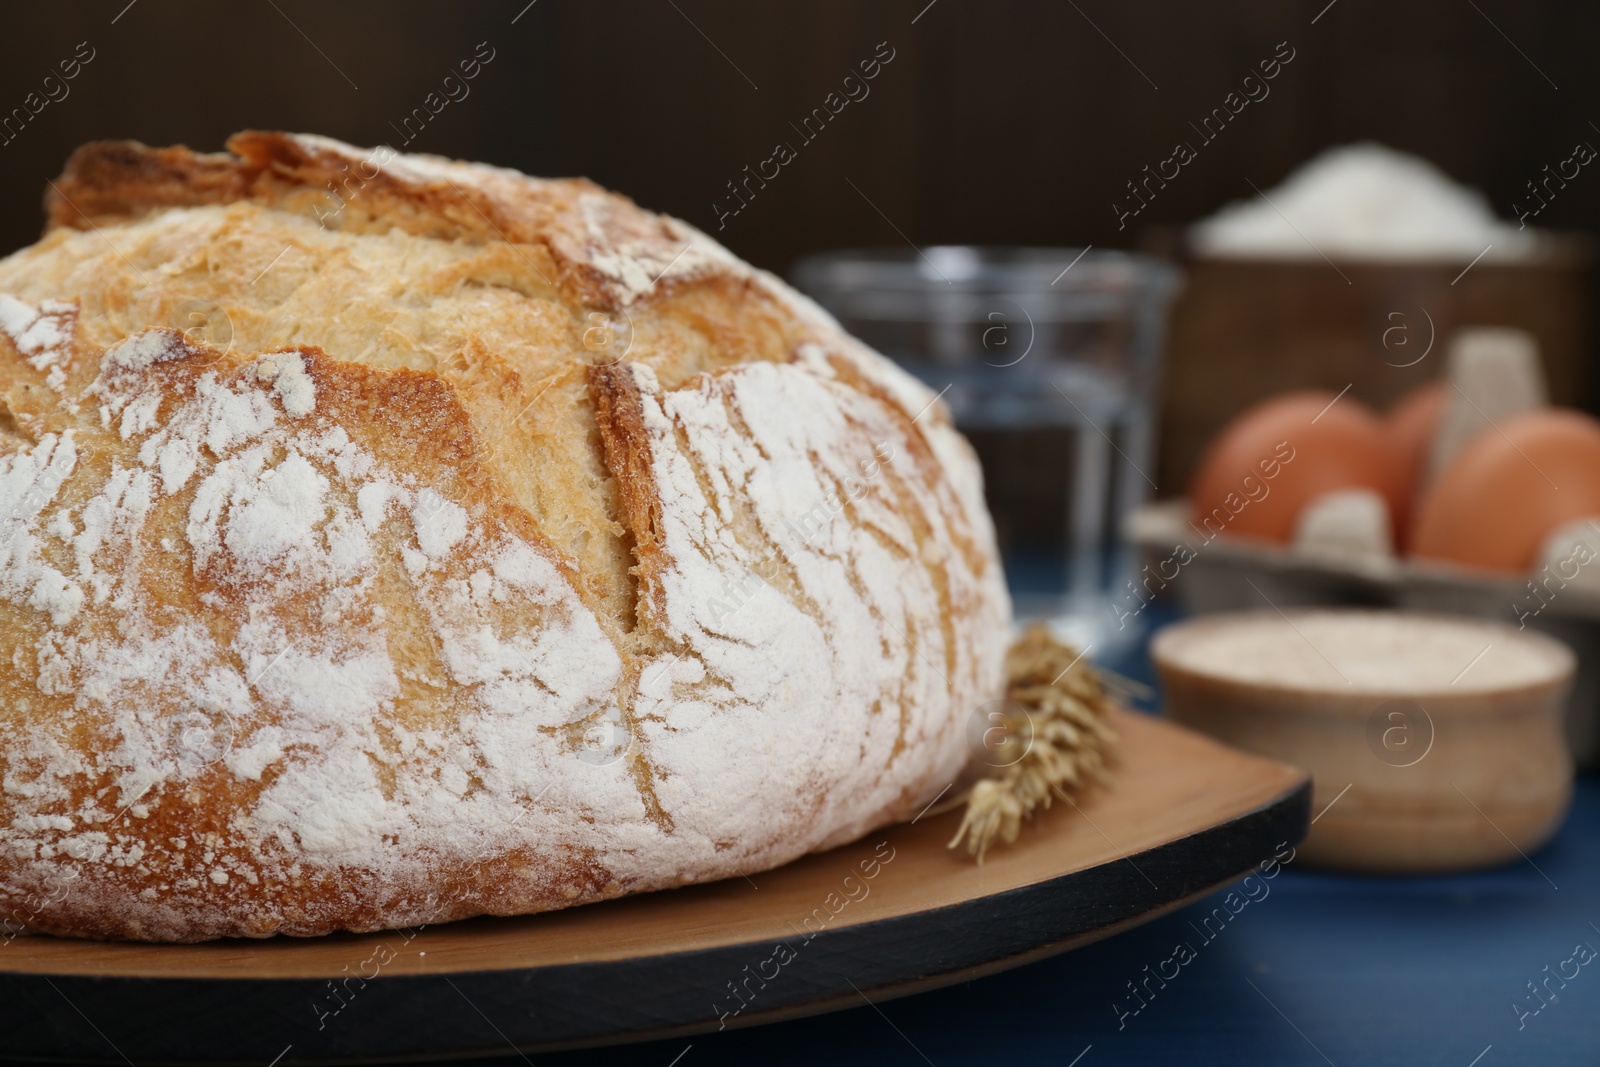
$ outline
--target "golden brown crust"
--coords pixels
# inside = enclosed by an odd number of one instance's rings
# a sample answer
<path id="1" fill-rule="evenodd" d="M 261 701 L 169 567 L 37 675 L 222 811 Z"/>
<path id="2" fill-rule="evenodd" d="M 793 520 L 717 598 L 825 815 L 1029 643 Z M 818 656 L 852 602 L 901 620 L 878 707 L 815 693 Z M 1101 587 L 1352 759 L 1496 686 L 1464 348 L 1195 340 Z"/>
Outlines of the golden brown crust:
<path id="1" fill-rule="evenodd" d="M 647 612 L 658 606 L 662 597 L 661 574 L 670 563 L 665 547 L 661 517 L 661 500 L 650 475 L 652 459 L 642 415 L 640 393 L 631 368 L 616 363 L 590 366 L 588 373 L 607 468 L 615 480 L 622 503 L 623 521 L 630 537 L 632 554 L 637 561 L 631 572 L 642 585 L 639 606 Z"/>
<path id="2" fill-rule="evenodd" d="M 58 227 L 86 228 L 94 221 L 134 217 L 162 207 L 229 202 L 246 198 L 251 176 L 236 158 L 221 154 L 199 155 L 181 147 L 154 149 L 132 141 L 96 141 L 80 146 L 69 158 L 62 174 L 48 186 L 44 199 L 48 230 Z"/>
<path id="3" fill-rule="evenodd" d="M 612 307 L 622 303 L 611 280 L 583 252 L 591 237 L 581 203 L 586 198 L 604 205 L 603 226 L 607 244 L 633 243 L 671 256 L 685 244 L 668 220 L 637 210 L 631 202 L 584 179 L 544 180 L 422 157 L 407 157 L 414 167 L 427 158 L 431 166 L 419 175 L 384 168 L 398 156 L 382 148 L 358 155 L 332 141 L 265 131 L 243 131 L 228 139 L 229 154 L 201 154 L 182 147 L 154 148 L 130 141 L 94 141 L 76 150 L 44 199 L 50 227 L 86 228 L 167 208 L 248 201 L 315 218 L 323 225 L 354 232 L 386 232 L 391 229 L 438 240 L 541 246 L 552 284 L 559 283 L 568 297 L 582 304 Z"/>
<path id="4" fill-rule="evenodd" d="M 592 186 L 282 134 L 243 133 L 219 156 L 111 142 L 81 148 L 50 195 L 51 228 L 40 243 L 0 262 L 0 508 L 13 553 L 0 563 L 0 905 L 49 932 L 168 940 L 358 929 L 545 909 L 769 867 L 916 811 L 963 762 L 966 713 L 1000 692 L 1008 611 L 973 458 L 932 395 L 839 331 L 825 315 L 688 227 Z"/>

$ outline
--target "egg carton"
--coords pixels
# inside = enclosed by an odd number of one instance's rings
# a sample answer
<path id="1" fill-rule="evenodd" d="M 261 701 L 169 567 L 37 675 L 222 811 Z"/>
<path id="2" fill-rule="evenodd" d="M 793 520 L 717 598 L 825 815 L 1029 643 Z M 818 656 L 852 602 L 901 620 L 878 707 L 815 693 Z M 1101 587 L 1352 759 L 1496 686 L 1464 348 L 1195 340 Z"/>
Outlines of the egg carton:
<path id="1" fill-rule="evenodd" d="M 1567 740 L 1578 765 L 1588 768 L 1600 766 L 1600 592 L 1593 583 L 1600 574 L 1600 558 L 1585 567 L 1545 566 L 1537 576 L 1502 577 L 1426 561 L 1383 556 L 1327 553 L 1220 533 L 1207 536 L 1190 524 L 1189 502 L 1180 499 L 1147 504 L 1131 515 L 1124 533 L 1137 549 L 1142 567 L 1124 594 L 1135 610 L 1117 612 L 1119 619 L 1138 614 L 1138 605 L 1156 596 L 1175 595 L 1189 614 L 1328 606 L 1374 606 L 1475 617 L 1542 632 L 1565 642 L 1577 653 L 1578 669 L 1566 714 Z"/>

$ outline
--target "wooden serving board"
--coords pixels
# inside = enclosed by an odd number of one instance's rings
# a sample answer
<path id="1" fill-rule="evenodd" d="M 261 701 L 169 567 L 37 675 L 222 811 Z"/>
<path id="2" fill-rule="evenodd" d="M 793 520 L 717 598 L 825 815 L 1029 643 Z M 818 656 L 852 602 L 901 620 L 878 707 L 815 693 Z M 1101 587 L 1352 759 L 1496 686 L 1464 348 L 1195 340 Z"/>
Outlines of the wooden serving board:
<path id="1" fill-rule="evenodd" d="M 7 1007 L 0 1057 L 116 1062 L 324 1062 L 495 1054 L 637 1040 L 763 1022 L 857 1005 L 985 974 L 1061 952 L 1150 919 L 1240 875 L 1285 842 L 1298 843 L 1307 827 L 1311 783 L 1303 771 L 1230 749 L 1174 725 L 1136 713 L 1118 713 L 1113 781 L 1075 806 L 1059 803 L 1032 821 L 1016 844 L 992 850 L 982 867 L 946 847 L 960 815 L 954 811 L 875 833 L 857 843 L 744 877 L 523 918 L 473 920 L 401 932 L 171 946 L 19 937 L 0 947 L 0 1003 Z"/>

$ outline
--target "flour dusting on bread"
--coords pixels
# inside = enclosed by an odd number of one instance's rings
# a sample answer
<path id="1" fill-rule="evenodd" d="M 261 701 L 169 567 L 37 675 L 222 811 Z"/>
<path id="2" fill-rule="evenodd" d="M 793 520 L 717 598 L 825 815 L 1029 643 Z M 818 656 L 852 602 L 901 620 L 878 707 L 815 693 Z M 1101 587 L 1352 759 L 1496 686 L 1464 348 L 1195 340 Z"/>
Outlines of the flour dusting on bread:
<path id="1" fill-rule="evenodd" d="M 745 266 L 705 235 L 589 185 L 434 159 L 375 155 L 320 138 L 251 133 L 215 156 L 120 143 L 86 146 L 54 187 L 47 237 L 0 263 L 0 511 L 8 546 L 0 571 L 0 902 L 48 932 L 170 940 L 357 930 L 547 909 L 770 867 L 913 813 L 960 772 L 968 713 L 1000 692 L 1009 614 L 974 459 L 932 396 L 770 276 Z M 593 343 L 626 329 L 626 353 Z M 214 330 L 185 334 L 197 306 Z"/>

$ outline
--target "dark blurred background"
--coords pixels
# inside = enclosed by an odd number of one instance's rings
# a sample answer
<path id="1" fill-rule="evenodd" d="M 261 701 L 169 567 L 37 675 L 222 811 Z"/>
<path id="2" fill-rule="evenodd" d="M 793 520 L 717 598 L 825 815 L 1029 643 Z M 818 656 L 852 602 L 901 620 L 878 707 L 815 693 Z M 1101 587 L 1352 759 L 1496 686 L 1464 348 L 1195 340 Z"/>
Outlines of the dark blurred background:
<path id="1" fill-rule="evenodd" d="M 1368 138 L 1421 155 L 1487 194 L 1504 216 L 1526 181 L 1596 132 L 1600 5 L 1497 0 L 1141 2 L 975 0 L 749 3 L 720 0 L 514 0 L 369 4 L 260 0 L 223 4 L 184 0 L 8 5 L 0 54 L 0 111 L 15 108 L 84 40 L 95 50 L 63 101 L 51 103 L 0 149 L 0 243 L 8 252 L 38 235 L 40 193 L 75 145 L 100 137 L 218 149 L 228 134 L 245 126 L 319 132 L 361 145 L 401 142 L 396 125 L 485 41 L 494 53 L 461 102 L 448 104 L 406 148 L 509 165 L 539 175 L 584 175 L 713 232 L 745 259 L 777 271 L 820 248 L 912 241 L 1134 247 L 1147 227 L 1183 224 L 1270 185 L 1324 146 Z M 1119 231 L 1112 205 L 1145 164 L 1153 164 L 1281 41 L 1296 51 L 1263 103 L 1249 108 L 1128 227 Z M 712 205 L 746 164 L 755 165 L 814 107 L 885 40 L 895 52 L 862 102 L 852 104 L 720 232 Z M 1553 201 L 1539 224 L 1586 231 L 1600 230 L 1600 198 L 1577 188 Z"/>

